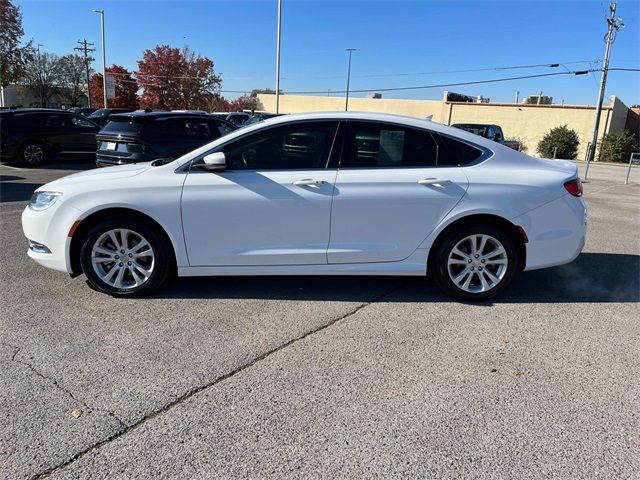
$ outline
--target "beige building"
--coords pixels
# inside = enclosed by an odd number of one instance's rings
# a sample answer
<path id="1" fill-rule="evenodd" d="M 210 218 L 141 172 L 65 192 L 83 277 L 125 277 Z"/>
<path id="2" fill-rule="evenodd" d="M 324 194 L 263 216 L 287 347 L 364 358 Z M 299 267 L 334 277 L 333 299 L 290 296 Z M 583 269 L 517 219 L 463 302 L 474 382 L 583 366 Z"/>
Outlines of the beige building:
<path id="1" fill-rule="evenodd" d="M 578 159 L 585 159 L 587 146 L 591 140 L 596 107 L 591 106 L 550 104 L 542 105 L 507 103 L 484 103 L 447 101 L 447 91 L 441 100 L 407 100 L 372 98 L 349 98 L 349 110 L 390 113 L 426 118 L 431 115 L 433 121 L 449 125 L 456 123 L 487 123 L 501 125 L 507 139 L 517 139 L 523 144 L 529 154 L 537 155 L 537 144 L 550 129 L 564 124 L 577 132 L 580 140 Z M 343 111 L 345 104 L 345 97 L 281 95 L 279 101 L 281 113 L 294 113 L 314 111 Z M 601 114 L 600 135 L 622 131 L 626 125 L 637 125 L 637 113 L 627 107 L 616 96 L 611 96 L 608 104 L 603 107 Z M 275 111 L 275 94 L 258 94 L 259 108 L 271 112 Z"/>

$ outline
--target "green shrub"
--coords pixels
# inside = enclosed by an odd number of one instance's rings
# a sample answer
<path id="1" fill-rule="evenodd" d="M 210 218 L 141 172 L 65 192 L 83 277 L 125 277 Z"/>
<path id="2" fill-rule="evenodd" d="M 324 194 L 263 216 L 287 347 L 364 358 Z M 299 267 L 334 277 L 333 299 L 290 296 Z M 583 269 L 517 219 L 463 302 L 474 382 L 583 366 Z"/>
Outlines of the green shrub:
<path id="1" fill-rule="evenodd" d="M 578 134 L 573 130 L 568 128 L 566 124 L 552 129 L 546 134 L 538 144 L 537 149 L 541 157 L 550 158 L 554 158 L 554 151 L 557 147 L 555 158 L 564 159 L 576 159 L 579 143 Z"/>
<path id="2" fill-rule="evenodd" d="M 611 133 L 604 136 L 602 141 L 598 143 L 599 151 L 598 161 L 615 162 L 628 163 L 631 153 L 637 150 L 637 146 L 635 138 L 631 132 L 625 130 L 619 133 Z"/>

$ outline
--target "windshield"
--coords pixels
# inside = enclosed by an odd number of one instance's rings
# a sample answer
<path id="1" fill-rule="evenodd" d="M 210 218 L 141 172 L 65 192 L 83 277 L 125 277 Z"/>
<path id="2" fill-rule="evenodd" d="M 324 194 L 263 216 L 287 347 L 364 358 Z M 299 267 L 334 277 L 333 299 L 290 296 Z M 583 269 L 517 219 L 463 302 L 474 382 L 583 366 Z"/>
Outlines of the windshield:
<path id="1" fill-rule="evenodd" d="M 99 109 L 94 112 L 89 116 L 91 117 L 104 117 L 108 115 L 109 111 L 110 110 L 106 109 L 102 108 L 104 109 Z"/>

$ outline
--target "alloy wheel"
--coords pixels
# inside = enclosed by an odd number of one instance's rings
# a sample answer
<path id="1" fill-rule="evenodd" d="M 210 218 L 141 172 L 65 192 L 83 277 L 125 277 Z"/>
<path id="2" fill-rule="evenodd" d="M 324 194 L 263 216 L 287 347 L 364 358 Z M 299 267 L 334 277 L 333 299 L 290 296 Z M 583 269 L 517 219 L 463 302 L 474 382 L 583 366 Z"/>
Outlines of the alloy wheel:
<path id="1" fill-rule="evenodd" d="M 150 279 L 155 267 L 155 253 L 149 242 L 141 234 L 129 229 L 120 228 L 110 230 L 99 236 L 92 248 L 91 255 L 91 260 L 94 271 L 103 282 L 112 287 L 124 290 L 134 289 L 146 283 Z"/>
<path id="2" fill-rule="evenodd" d="M 447 259 L 447 268 L 449 276 L 454 285 L 465 292 L 472 293 L 483 293 L 495 288 L 502 280 L 507 272 L 508 262 L 507 251 L 500 241 L 490 235 L 482 234 L 474 234 L 464 238 L 457 243 L 450 252 Z"/>
<path id="3" fill-rule="evenodd" d="M 35 144 L 31 144 L 26 146 L 23 153 L 23 158 L 26 164 L 32 165 L 36 165 L 40 164 L 43 160 L 45 155 L 43 148 L 39 145 Z"/>

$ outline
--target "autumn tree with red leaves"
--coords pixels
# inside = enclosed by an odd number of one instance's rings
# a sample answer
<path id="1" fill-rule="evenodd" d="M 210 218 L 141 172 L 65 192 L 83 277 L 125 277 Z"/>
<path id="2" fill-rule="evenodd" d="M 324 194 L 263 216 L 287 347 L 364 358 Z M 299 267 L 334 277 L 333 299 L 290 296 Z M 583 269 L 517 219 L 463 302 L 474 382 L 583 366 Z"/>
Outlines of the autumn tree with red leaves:
<path id="1" fill-rule="evenodd" d="M 139 108 L 140 99 L 137 92 L 139 87 L 137 82 L 132 76 L 131 72 L 121 66 L 115 64 L 110 67 L 106 68 L 106 74 L 112 74 L 115 78 L 115 98 L 107 100 L 109 108 L 131 108 L 135 109 Z M 93 106 L 100 108 L 104 108 L 103 95 L 103 79 L 102 74 L 97 73 L 91 76 L 90 83 L 91 101 Z"/>
<path id="2" fill-rule="evenodd" d="M 214 73 L 214 62 L 209 58 L 200 56 L 185 46 L 182 50 L 165 45 L 158 45 L 152 50 L 144 50 L 143 59 L 138 62 L 138 71 L 135 76 L 143 90 L 140 100 L 142 108 L 179 109 L 192 109 L 213 110 L 217 99 L 222 79 Z"/>
<path id="3" fill-rule="evenodd" d="M 214 108 L 214 111 L 221 112 L 241 112 L 245 110 L 252 111 L 256 109 L 258 104 L 257 98 L 246 95 L 242 95 L 234 100 L 228 100 L 221 96 L 217 98 Z"/>

